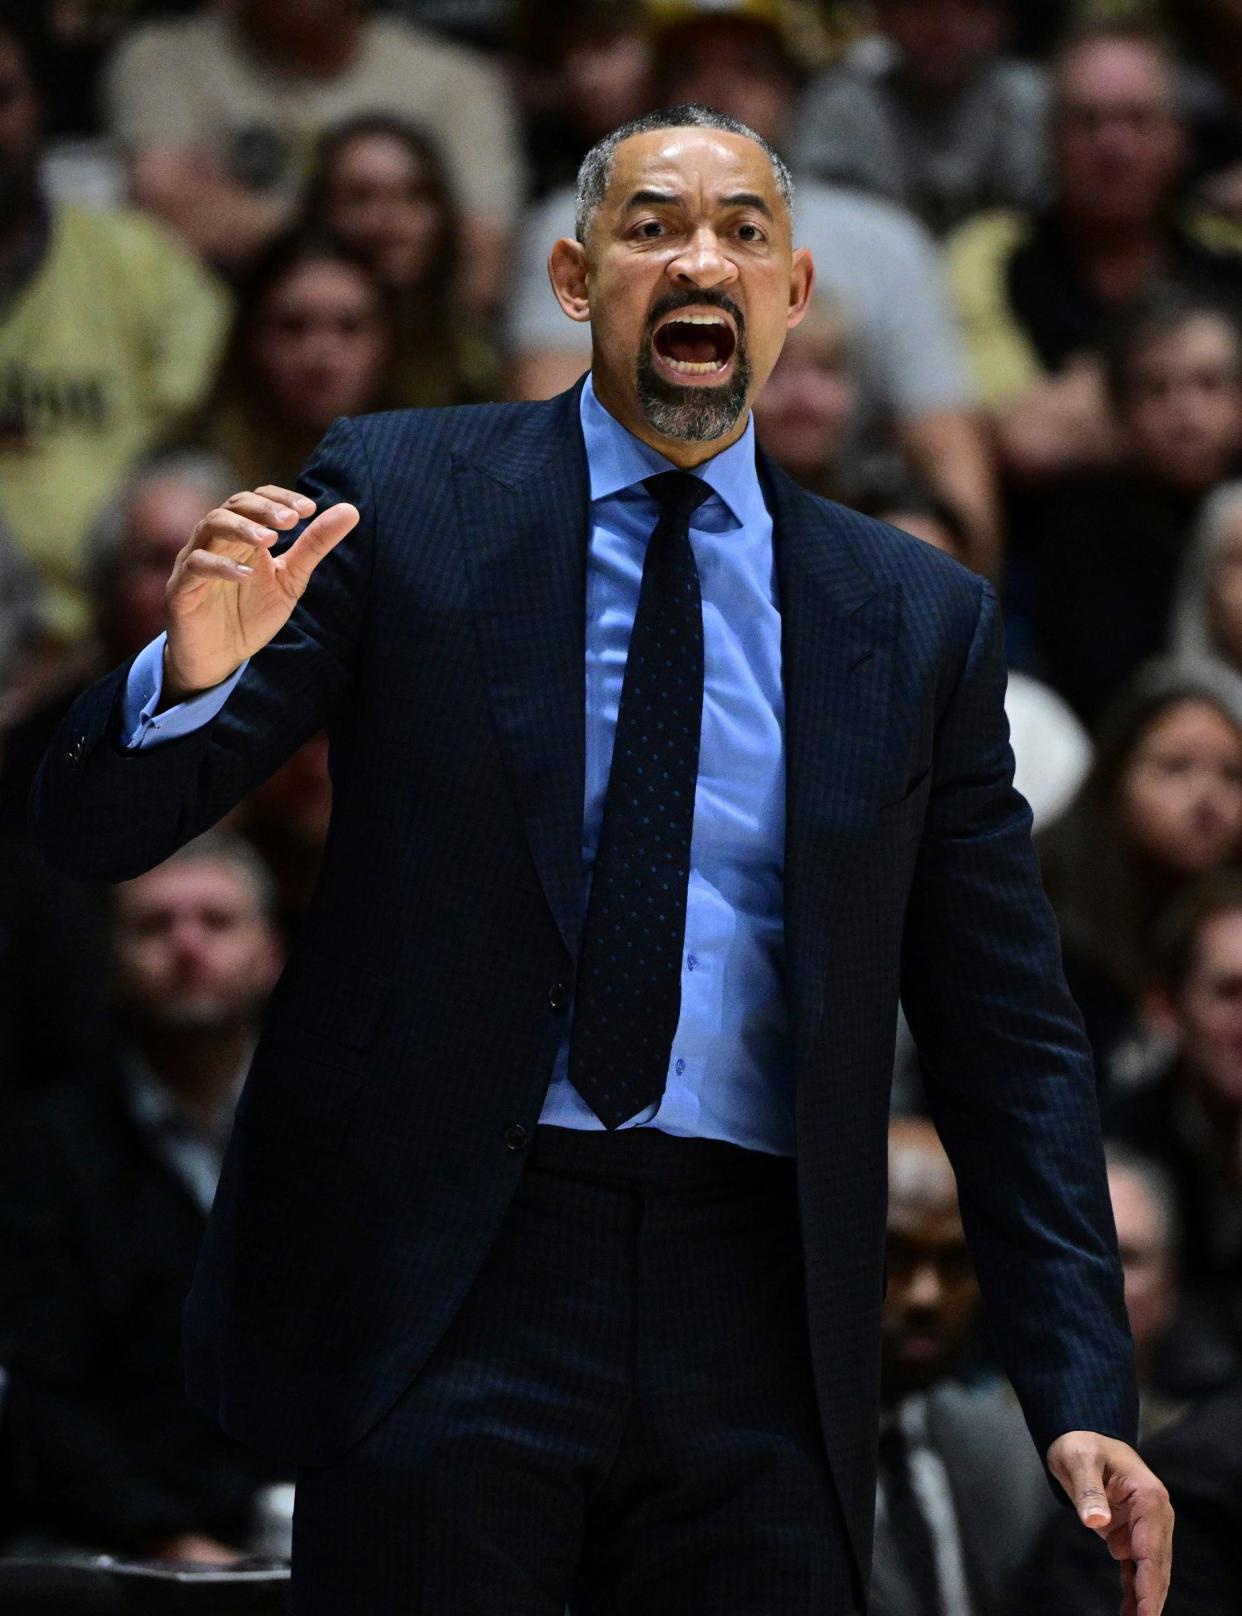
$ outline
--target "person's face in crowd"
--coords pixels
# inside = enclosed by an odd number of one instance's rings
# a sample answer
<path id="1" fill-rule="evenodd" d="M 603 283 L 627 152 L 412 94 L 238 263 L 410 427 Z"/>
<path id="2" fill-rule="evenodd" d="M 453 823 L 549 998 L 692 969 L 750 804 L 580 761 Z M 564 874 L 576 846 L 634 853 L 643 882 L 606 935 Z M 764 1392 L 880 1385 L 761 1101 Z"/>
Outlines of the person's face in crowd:
<path id="1" fill-rule="evenodd" d="M 166 627 L 165 589 L 176 558 L 202 515 L 205 499 L 214 504 L 217 491 L 206 491 L 202 484 L 169 476 L 143 483 L 131 499 L 125 517 L 122 546 L 106 597 L 99 602 L 98 617 L 101 633 L 113 658 L 123 660 L 153 639 Z"/>
<path id="2" fill-rule="evenodd" d="M 695 104 L 709 106 L 742 122 L 778 147 L 783 139 L 797 93 L 795 74 L 776 29 L 746 19 L 715 16 L 678 26 L 660 43 L 657 72 L 665 105 Z"/>
<path id="3" fill-rule="evenodd" d="M 1196 698 L 1175 702 L 1156 717 L 1139 742 L 1122 776 L 1119 794 L 1120 817 L 1125 834 L 1140 855 L 1160 868 L 1186 875 L 1209 870 L 1236 853 L 1242 833 L 1242 733 L 1212 702 Z"/>
<path id="4" fill-rule="evenodd" d="M 695 465 L 742 435 L 751 401 L 770 376 L 788 332 L 803 319 L 814 275 L 809 252 L 792 249 L 790 220 L 767 155 L 753 140 L 712 129 L 676 128 L 655 130 L 623 141 L 614 154 L 609 185 L 582 244 L 564 239 L 554 245 L 549 268 L 558 299 L 571 318 L 592 322 L 593 382 L 601 401 L 615 418 L 678 464 Z"/>
<path id="5" fill-rule="evenodd" d="M 370 263 L 379 280 L 396 290 L 418 285 L 445 242 L 446 223 L 423 159 L 402 140 L 380 133 L 368 133 L 349 140 L 336 151 L 326 185 L 326 222 L 329 228 Z"/>
<path id="6" fill-rule="evenodd" d="M 350 264 L 328 259 L 300 262 L 270 289 L 257 318 L 252 341 L 252 360 L 260 382 L 277 415 L 294 431 L 318 437 L 337 416 L 357 413 L 369 407 L 378 386 L 387 357 L 387 332 L 376 289 L 366 275 Z"/>
<path id="7" fill-rule="evenodd" d="M 242 1029 L 254 1020 L 279 975 L 280 959 L 275 936 L 250 873 L 237 862 L 204 856 L 174 859 L 116 888 L 113 947 L 118 994 L 131 1020 L 143 1028 L 164 1033 L 222 1033 Z"/>
<path id="8" fill-rule="evenodd" d="M 1208 1103 L 1236 1113 L 1242 1105 L 1242 911 L 1222 911 L 1207 920 L 1197 939 L 1194 962 L 1173 1006 L 1178 1028 L 1182 1070 Z"/>
<path id="9" fill-rule="evenodd" d="M 580 134 L 592 142 L 640 115 L 651 102 L 652 53 L 646 35 L 637 28 L 603 28 L 593 19 L 590 26 L 571 32 L 564 47 L 557 76 L 562 108 Z"/>
<path id="10" fill-rule="evenodd" d="M 236 9 L 244 25 L 267 37 L 283 37 L 302 43 L 315 43 L 322 36 L 335 30 L 344 18 L 353 18 L 369 8 L 363 0 L 236 0 Z"/>
<path id="11" fill-rule="evenodd" d="M 1119 413 L 1133 453 L 1142 467 L 1162 482 L 1188 492 L 1205 492 L 1233 469 L 1242 451 L 1242 354 L 1238 334 L 1225 316 L 1206 312 L 1194 316 L 1174 330 L 1148 341 L 1133 363 L 1125 400 Z"/>
<path id="12" fill-rule="evenodd" d="M 1085 43 L 1068 53 L 1060 65 L 1055 91 L 1054 143 L 1061 210 L 1084 225 L 1116 228 L 1135 224 L 1152 225 L 1158 220 L 1177 182 L 1185 157 L 1185 138 L 1175 107 L 1174 88 L 1168 66 L 1154 48 L 1140 41 L 1104 40 Z"/>
<path id="13" fill-rule="evenodd" d="M 1221 655 L 1237 667 L 1242 668 L 1242 500 L 1225 519 L 1214 556 L 1207 597 L 1207 624 L 1212 641 Z"/>
<path id="14" fill-rule="evenodd" d="M 40 124 L 37 97 L 22 53 L 0 26 L 0 239 L 5 236 L 11 224 L 26 221 L 37 203 Z"/>
<path id="15" fill-rule="evenodd" d="M 924 90 L 944 95 L 958 93 L 985 62 L 999 52 L 1008 39 L 1010 20 L 1007 5 L 1000 0 L 933 0 L 874 0 L 873 9 L 879 30 L 899 46 L 908 76 Z"/>
<path id="16" fill-rule="evenodd" d="M 1176 1269 L 1160 1207 L 1142 1177 L 1127 1167 L 1109 1165 L 1108 1182 L 1124 1278 L 1126 1308 L 1139 1360 L 1149 1354 L 1171 1321 L 1177 1298 Z"/>
<path id="17" fill-rule="evenodd" d="M 840 320 L 814 303 L 808 316 L 795 332 L 791 333 L 768 382 L 755 404 L 756 431 L 763 445 L 782 468 L 795 478 L 813 478 L 830 469 L 839 458 L 858 393 L 849 366 L 846 335 Z"/>
<path id="18" fill-rule="evenodd" d="M 948 1372 L 971 1334 L 978 1307 L 977 1285 L 961 1222 L 954 1179 L 945 1154 L 930 1124 L 913 1120 L 894 1123 L 890 1133 L 887 1256 L 887 1285 L 882 1314 L 882 1366 L 886 1399 L 894 1402 L 910 1392 L 930 1386 Z"/>

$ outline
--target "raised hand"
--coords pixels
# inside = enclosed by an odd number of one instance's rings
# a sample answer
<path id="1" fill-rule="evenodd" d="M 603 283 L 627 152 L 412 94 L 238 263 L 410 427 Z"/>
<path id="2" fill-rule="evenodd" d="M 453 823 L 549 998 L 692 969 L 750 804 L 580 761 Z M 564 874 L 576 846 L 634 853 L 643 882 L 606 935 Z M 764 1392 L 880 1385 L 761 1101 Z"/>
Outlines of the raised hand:
<path id="1" fill-rule="evenodd" d="M 278 557 L 269 552 L 281 533 L 314 514 L 314 502 L 303 495 L 271 484 L 235 494 L 201 519 L 176 561 L 166 589 L 168 628 L 161 707 L 166 707 L 221 682 L 284 627 L 318 563 L 358 522 L 356 507 L 343 503 L 327 508 L 308 524 L 291 547 Z"/>
<path id="2" fill-rule="evenodd" d="M 1073 1502 L 1083 1525 L 1104 1539 L 1121 1572 L 1121 1616 L 1160 1616 L 1168 1593 L 1171 1569 L 1173 1514 L 1167 1490 L 1134 1449 L 1122 1441 L 1087 1431 L 1072 1431 L 1059 1436 L 1048 1448 L 1047 1464 Z"/>

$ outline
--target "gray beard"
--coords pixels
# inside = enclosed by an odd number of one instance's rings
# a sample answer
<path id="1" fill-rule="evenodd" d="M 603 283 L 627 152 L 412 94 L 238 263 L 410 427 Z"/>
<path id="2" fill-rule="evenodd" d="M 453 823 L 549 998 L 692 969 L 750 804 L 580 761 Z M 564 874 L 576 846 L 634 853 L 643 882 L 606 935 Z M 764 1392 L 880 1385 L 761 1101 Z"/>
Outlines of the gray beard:
<path id="1" fill-rule="evenodd" d="M 638 399 L 648 423 L 658 432 L 669 439 L 688 442 L 706 442 L 718 440 L 734 427 L 744 411 L 751 380 L 751 370 L 744 343 L 739 340 L 733 376 L 725 387 L 680 386 L 667 382 L 656 373 L 649 346 L 643 350 L 638 363 L 637 382 Z"/>

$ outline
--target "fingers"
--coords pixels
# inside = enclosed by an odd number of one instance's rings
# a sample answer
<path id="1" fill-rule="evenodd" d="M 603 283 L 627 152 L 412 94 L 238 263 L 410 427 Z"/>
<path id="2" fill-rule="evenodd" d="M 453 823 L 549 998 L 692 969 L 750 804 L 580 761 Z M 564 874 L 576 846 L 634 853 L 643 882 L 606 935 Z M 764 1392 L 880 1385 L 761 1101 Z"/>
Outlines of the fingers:
<path id="1" fill-rule="evenodd" d="M 213 579 L 235 581 L 252 576 L 254 567 L 227 556 L 201 549 L 197 549 L 190 552 L 184 559 L 184 573 L 198 580 Z"/>
<path id="2" fill-rule="evenodd" d="M 225 501 L 222 508 L 277 529 L 286 529 L 313 515 L 315 508 L 314 501 L 299 493 L 274 485 L 264 485 L 254 491 L 239 491 Z"/>
<path id="3" fill-rule="evenodd" d="M 1105 1460 L 1102 1454 L 1089 1448 L 1077 1448 L 1070 1451 L 1065 1460 L 1066 1475 L 1060 1478 L 1072 1498 L 1080 1519 L 1089 1528 L 1100 1531 L 1108 1527 L 1112 1519 L 1112 1511 L 1105 1491 L 1104 1476 Z"/>

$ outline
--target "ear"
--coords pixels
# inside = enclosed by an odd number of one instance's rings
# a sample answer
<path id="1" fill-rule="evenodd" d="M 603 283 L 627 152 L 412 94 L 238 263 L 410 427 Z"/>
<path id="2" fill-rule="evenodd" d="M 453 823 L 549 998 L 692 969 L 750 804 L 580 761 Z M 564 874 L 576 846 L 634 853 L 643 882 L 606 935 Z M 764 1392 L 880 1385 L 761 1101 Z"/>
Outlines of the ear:
<path id="1" fill-rule="evenodd" d="M 799 247 L 792 255 L 790 275 L 790 298 L 787 316 L 787 329 L 791 330 L 801 323 L 808 309 L 814 286 L 815 274 L 813 260 L 809 249 Z"/>
<path id="2" fill-rule="evenodd" d="M 571 238 L 561 238 L 553 245 L 548 264 L 549 276 L 555 296 L 566 314 L 577 323 L 589 322 L 590 314 L 587 290 L 588 278 L 585 248 L 583 244 Z"/>

